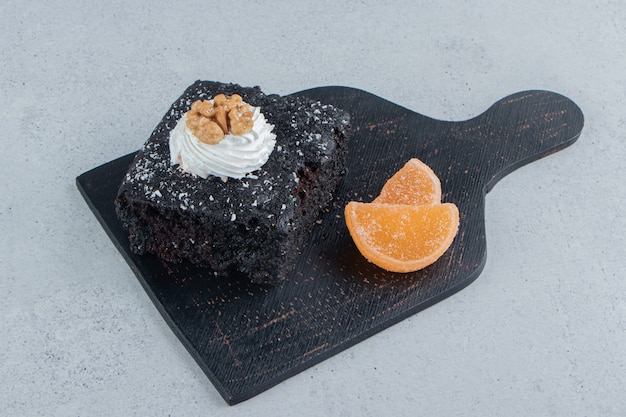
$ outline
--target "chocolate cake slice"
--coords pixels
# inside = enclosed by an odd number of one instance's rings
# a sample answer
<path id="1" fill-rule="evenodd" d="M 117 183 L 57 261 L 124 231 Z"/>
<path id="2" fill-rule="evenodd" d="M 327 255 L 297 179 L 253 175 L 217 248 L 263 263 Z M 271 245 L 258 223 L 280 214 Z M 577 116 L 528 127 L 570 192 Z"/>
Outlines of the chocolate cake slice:
<path id="1" fill-rule="evenodd" d="M 120 187 L 115 203 L 118 216 L 129 235 L 131 250 L 138 254 L 153 253 L 168 261 L 177 262 L 185 259 L 207 268 L 207 274 L 227 275 L 234 271 L 244 272 L 254 283 L 275 284 L 287 279 L 321 212 L 329 204 L 344 169 L 349 127 L 349 115 L 338 108 L 302 97 L 266 95 L 258 88 L 198 80 L 176 100 L 135 158 Z M 269 123 L 274 125 L 275 146 L 266 163 L 259 169 L 239 179 L 210 176 L 206 179 L 183 171 L 170 162 L 169 133 L 196 100 L 207 100 L 220 94 L 239 95 L 252 106 L 259 107 Z"/>

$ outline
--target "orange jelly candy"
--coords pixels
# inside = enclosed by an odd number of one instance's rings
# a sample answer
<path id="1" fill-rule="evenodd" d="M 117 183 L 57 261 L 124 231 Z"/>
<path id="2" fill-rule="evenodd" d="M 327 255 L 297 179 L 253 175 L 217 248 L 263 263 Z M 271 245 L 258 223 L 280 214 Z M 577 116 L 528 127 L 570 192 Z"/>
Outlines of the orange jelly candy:
<path id="1" fill-rule="evenodd" d="M 403 167 L 386 182 L 381 191 L 379 196 L 372 202 L 377 203 L 383 203 L 417 205 L 426 204 L 437 204 L 441 202 L 441 193 L 442 195 L 440 180 L 431 168 L 417 158 L 413 158 L 406 163 Z"/>
<path id="2" fill-rule="evenodd" d="M 346 224 L 355 244 L 363 256 L 372 263 L 390 272 L 413 272 L 433 264 L 448 250 L 459 228 L 459 210 L 453 203 L 441 203 L 441 188 L 439 179 L 427 165 L 417 159 L 411 159 L 406 165 L 387 181 L 380 194 L 372 203 L 350 202 L 345 209 Z"/>

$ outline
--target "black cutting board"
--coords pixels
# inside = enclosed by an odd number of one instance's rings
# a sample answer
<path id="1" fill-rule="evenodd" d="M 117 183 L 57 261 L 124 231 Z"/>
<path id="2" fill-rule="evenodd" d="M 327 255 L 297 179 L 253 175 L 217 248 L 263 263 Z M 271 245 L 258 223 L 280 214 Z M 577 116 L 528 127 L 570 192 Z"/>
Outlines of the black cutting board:
<path id="1" fill-rule="evenodd" d="M 322 87 L 295 93 L 335 105 L 350 112 L 353 132 L 349 148 L 346 174 L 336 191 L 334 204 L 315 227 L 308 246 L 299 258 L 292 278 L 284 285 L 274 288 L 252 285 L 243 277 L 214 277 L 210 272 L 187 263 L 169 264 L 153 256 L 137 256 L 130 252 L 126 234 L 115 216 L 113 202 L 118 187 L 134 155 L 127 155 L 80 175 L 76 183 L 90 207 L 128 263 L 167 322 L 229 404 L 235 404 L 259 393 L 460 290 L 476 279 L 485 264 L 486 252 L 484 209 L 485 195 L 499 179 L 519 167 L 570 145 L 579 137 L 584 124 L 582 111 L 566 97 L 548 91 L 525 91 L 506 97 L 475 118 L 459 122 L 440 121 L 419 114 L 364 91 L 345 87 Z M 383 271 L 364 260 L 353 244 L 344 223 L 343 208 L 349 200 L 370 201 L 377 196 L 385 181 L 414 156 L 431 166 L 441 180 L 444 201 L 456 203 L 460 212 L 460 229 L 450 249 L 433 265 L 416 273 L 399 274 Z"/>

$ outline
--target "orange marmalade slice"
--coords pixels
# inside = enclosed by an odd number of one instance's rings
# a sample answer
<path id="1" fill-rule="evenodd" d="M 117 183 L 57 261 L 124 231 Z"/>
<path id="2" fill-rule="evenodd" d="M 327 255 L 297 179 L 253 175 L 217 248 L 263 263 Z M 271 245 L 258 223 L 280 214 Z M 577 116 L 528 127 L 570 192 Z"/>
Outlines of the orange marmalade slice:
<path id="1" fill-rule="evenodd" d="M 454 203 L 441 203 L 441 187 L 439 179 L 429 166 L 415 158 L 410 160 L 386 182 L 379 196 L 371 203 L 349 202 L 345 209 L 345 221 L 351 236 L 361 254 L 370 262 L 388 271 L 401 273 L 417 271 L 434 263 L 447 251 L 456 236 L 459 225 L 459 211 Z"/>
<path id="2" fill-rule="evenodd" d="M 440 180 L 431 168 L 416 157 L 410 160 L 397 172 L 388 180 L 382 189 L 380 195 L 372 202 L 377 203 L 404 204 L 412 205 L 429 204 L 437 204 L 441 202 L 441 193 L 442 195 Z"/>
<path id="3" fill-rule="evenodd" d="M 451 203 L 417 206 L 407 205 L 349 202 L 345 209 L 346 223 L 353 239 L 361 254 L 372 263 L 388 271 L 402 273 L 416 271 L 432 264 L 444 254 L 451 244 L 457 232 L 459 223 L 459 215 L 457 207 Z"/>

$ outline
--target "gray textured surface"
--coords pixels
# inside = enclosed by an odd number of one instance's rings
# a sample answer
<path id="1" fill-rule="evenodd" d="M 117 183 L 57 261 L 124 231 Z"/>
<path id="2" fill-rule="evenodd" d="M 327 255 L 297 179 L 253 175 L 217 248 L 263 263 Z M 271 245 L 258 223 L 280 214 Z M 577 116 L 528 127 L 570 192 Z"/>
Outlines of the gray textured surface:
<path id="1" fill-rule="evenodd" d="M 273 415 L 434 415 L 439 416 L 626 415 L 626 264 L 626 223 L 621 212 L 626 203 L 624 178 L 626 107 L 626 6 L 617 2 L 521 2 L 511 6 L 500 2 L 400 3 L 275 2 L 245 6 L 209 5 L 190 1 L 177 5 L 160 2 L 22 2 L 6 0 L 0 4 L 0 129 L 2 136 L 0 199 L 0 415 L 173 415 Z M 457 121 L 474 116 L 498 99 L 516 91 L 541 88 L 567 95 L 581 107 L 587 119 L 581 138 L 572 147 L 524 167 L 501 181 L 487 197 L 488 261 L 480 278 L 465 290 L 256 397 L 235 407 L 228 407 L 180 343 L 170 331 L 77 192 L 73 179 L 84 171 L 137 149 L 182 90 L 198 78 L 261 86 L 265 91 L 283 94 L 321 85 L 345 85 L 367 90 L 425 115 Z"/>

